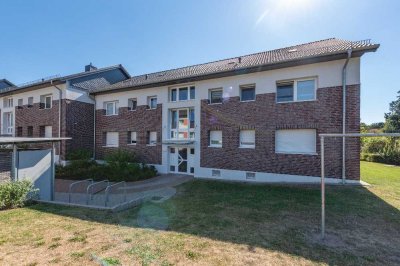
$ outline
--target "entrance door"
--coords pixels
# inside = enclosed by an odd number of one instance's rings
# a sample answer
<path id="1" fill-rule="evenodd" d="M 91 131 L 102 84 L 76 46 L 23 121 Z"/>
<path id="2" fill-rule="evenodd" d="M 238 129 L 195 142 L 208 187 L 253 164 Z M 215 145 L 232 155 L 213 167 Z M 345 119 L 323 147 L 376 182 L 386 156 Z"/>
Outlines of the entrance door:
<path id="1" fill-rule="evenodd" d="M 189 151 L 191 152 L 195 149 L 191 148 L 192 149 L 185 147 L 170 147 L 169 150 L 169 168 L 170 172 L 175 173 L 193 174 L 194 172 L 193 163 L 193 159 L 189 156 L 193 156 L 189 153 Z"/>
<path id="2" fill-rule="evenodd" d="M 188 159 L 188 149 L 186 148 L 178 148 L 178 172 L 181 173 L 187 173 L 188 171 L 188 162 L 187 157 Z"/>

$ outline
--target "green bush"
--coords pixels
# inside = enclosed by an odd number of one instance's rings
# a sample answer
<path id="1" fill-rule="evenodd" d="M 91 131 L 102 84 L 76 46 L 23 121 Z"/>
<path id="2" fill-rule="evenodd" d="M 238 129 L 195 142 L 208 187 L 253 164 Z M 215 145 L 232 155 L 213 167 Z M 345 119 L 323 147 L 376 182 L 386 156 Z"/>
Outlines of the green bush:
<path id="1" fill-rule="evenodd" d="M 22 207 L 33 199 L 37 197 L 38 190 L 34 188 L 32 182 L 26 181 L 7 182 L 0 184 L 0 209 L 7 209 L 11 208 Z"/>
<path id="2" fill-rule="evenodd" d="M 362 152 L 365 153 L 379 153 L 383 152 L 384 148 L 388 145 L 388 139 L 384 137 L 375 137 L 371 138 L 361 138 L 363 139 L 362 144 Z"/>
<path id="3" fill-rule="evenodd" d="M 66 155 L 66 159 L 70 161 L 79 160 L 90 160 L 92 157 L 92 153 L 90 150 L 84 149 L 76 149 L 70 152 Z"/>
<path id="4" fill-rule="evenodd" d="M 114 182 L 123 181 L 136 181 L 150 178 L 156 176 L 157 172 L 154 166 L 150 166 L 138 163 L 135 153 L 123 150 L 118 150 L 107 155 L 105 164 L 100 164 L 93 160 L 78 160 L 72 161 L 66 166 L 57 166 L 56 171 L 56 177 L 62 179 L 71 179 L 80 180 L 84 179 L 103 180 L 107 179 Z"/>

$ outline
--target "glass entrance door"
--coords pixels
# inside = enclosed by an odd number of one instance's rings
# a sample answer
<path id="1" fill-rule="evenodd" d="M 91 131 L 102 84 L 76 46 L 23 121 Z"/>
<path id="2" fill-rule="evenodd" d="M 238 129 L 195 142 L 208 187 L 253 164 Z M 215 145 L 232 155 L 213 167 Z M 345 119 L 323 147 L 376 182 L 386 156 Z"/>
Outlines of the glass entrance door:
<path id="1" fill-rule="evenodd" d="M 188 155 L 187 148 L 178 148 L 178 172 L 183 173 L 187 173 L 188 167 L 187 168 L 188 160 L 187 162 Z"/>

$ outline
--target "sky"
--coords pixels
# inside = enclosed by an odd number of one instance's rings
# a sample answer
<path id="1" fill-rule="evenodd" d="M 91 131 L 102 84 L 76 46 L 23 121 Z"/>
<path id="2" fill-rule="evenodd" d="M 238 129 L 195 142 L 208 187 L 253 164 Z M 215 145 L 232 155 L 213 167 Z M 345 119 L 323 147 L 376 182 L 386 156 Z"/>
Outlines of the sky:
<path id="1" fill-rule="evenodd" d="M 96 66 L 101 67 L 118 64 L 123 64 L 131 75 L 136 75 L 201 63 L 294 45 L 333 37 L 356 41 L 366 39 L 382 45 L 376 53 L 368 53 L 363 56 L 361 61 L 361 116 L 362 122 L 370 123 L 384 121 L 384 113 L 388 111 L 389 103 L 395 99 L 400 86 L 395 77 L 400 74 L 400 1 L 396 0 L 346 0 L 204 0 L 200 1 L 182 0 L 145 0 L 141 1 L 127 0 L 37 0 L 33 1 L 17 0 L 0 0 L 0 76 L 18 84 L 58 74 L 65 75 L 83 71 L 84 66 L 91 62 Z"/>

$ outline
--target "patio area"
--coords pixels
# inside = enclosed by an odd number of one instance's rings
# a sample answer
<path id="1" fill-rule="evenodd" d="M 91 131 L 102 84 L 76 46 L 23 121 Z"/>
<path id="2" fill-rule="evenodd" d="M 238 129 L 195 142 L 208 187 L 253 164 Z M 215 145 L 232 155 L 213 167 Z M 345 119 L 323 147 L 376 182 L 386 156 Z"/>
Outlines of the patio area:
<path id="1" fill-rule="evenodd" d="M 193 179 L 193 176 L 185 175 L 168 174 L 162 175 L 146 180 L 134 182 L 124 182 L 116 183 L 104 181 L 103 183 L 99 182 L 99 186 L 91 190 L 88 189 L 89 185 L 96 185 L 94 181 L 89 181 L 77 183 L 77 180 L 71 180 L 55 179 L 55 199 L 52 203 L 56 204 L 77 206 L 98 209 L 105 209 L 114 211 L 118 211 L 137 206 L 145 201 L 162 202 L 172 197 L 176 192 L 175 187 Z"/>

